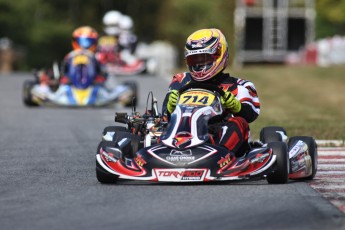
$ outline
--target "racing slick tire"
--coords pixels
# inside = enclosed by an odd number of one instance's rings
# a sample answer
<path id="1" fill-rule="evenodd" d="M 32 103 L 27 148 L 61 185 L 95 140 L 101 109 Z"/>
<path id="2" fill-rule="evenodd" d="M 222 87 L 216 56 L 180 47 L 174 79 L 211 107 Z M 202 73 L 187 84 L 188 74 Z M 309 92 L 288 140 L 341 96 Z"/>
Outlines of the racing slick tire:
<path id="1" fill-rule="evenodd" d="M 117 182 L 118 178 L 118 176 L 110 173 L 101 167 L 97 160 L 96 161 L 96 175 L 97 179 L 100 183 L 107 184 L 114 184 Z M 97 149 L 97 155 L 100 151 L 100 148 L 104 146 L 115 147 L 115 143 L 113 142 L 105 141 L 101 141 Z"/>
<path id="2" fill-rule="evenodd" d="M 297 141 L 301 140 L 307 144 L 308 146 L 309 153 L 311 157 L 312 161 L 312 174 L 309 176 L 305 178 L 300 178 L 303 180 L 312 180 L 315 176 L 317 171 L 318 159 L 318 155 L 317 146 L 316 142 L 313 137 L 307 136 L 294 136 L 290 138 L 289 139 L 288 145 L 289 147 L 292 145 Z"/>
<path id="3" fill-rule="evenodd" d="M 260 132 L 260 141 L 263 143 L 267 143 L 277 141 L 283 141 L 282 135 L 278 132 L 282 132 L 285 136 L 287 136 L 287 132 L 286 131 L 283 127 L 277 126 L 267 126 L 269 127 L 264 127 Z"/>
<path id="4" fill-rule="evenodd" d="M 23 102 L 26 106 L 30 106 L 30 107 L 34 106 L 38 106 L 38 104 L 33 101 L 32 98 L 31 90 L 36 83 L 36 82 L 31 80 L 27 80 L 25 81 L 24 82 L 22 92 L 22 96 Z"/>
<path id="5" fill-rule="evenodd" d="M 273 153 L 276 157 L 276 161 L 273 172 L 270 174 L 268 174 L 266 178 L 269 184 L 284 184 L 288 182 L 289 169 L 289 165 L 288 150 L 287 145 L 285 142 L 281 142 L 277 141 L 279 142 L 272 142 L 268 143 L 268 147 L 272 148 L 273 152 Z"/>
<path id="6" fill-rule="evenodd" d="M 128 86 L 132 89 L 133 93 L 132 98 L 129 102 L 124 104 L 125 107 L 128 107 L 137 106 L 138 102 L 138 90 L 137 83 L 133 81 L 125 81 L 123 84 Z"/>

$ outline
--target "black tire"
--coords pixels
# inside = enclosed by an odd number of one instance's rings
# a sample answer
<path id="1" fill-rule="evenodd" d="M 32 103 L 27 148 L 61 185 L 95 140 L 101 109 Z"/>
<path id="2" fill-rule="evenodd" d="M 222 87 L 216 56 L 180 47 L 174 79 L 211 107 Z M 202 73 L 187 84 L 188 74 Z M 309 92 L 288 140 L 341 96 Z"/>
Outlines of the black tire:
<path id="1" fill-rule="evenodd" d="M 295 136 L 290 138 L 289 139 L 288 145 L 290 149 L 290 145 L 291 146 L 299 140 L 301 140 L 307 144 L 308 145 L 309 153 L 311 157 L 312 161 L 312 175 L 309 176 L 305 178 L 301 178 L 304 180 L 312 180 L 315 176 L 317 171 L 318 159 L 317 145 L 315 139 L 309 136 Z"/>
<path id="2" fill-rule="evenodd" d="M 266 180 L 267 178 L 268 183 L 273 184 L 284 184 L 288 182 L 289 168 L 289 162 L 287 144 L 284 142 L 270 142 L 269 144 L 268 142 L 268 147 L 272 148 L 273 152 L 273 153 L 276 157 L 276 162 L 274 167 L 274 171 L 270 174 L 268 174 Z"/>
<path id="3" fill-rule="evenodd" d="M 260 132 L 260 140 L 262 143 L 266 143 L 278 141 L 282 141 L 282 136 L 276 131 L 281 132 L 283 132 L 286 136 L 287 134 L 286 130 L 282 127 L 276 126 L 267 126 L 269 127 L 264 127 Z"/>
<path id="4" fill-rule="evenodd" d="M 23 103 L 27 106 L 31 107 L 36 106 L 38 106 L 38 104 L 32 100 L 32 97 L 31 90 L 36 83 L 35 81 L 30 80 L 26 80 L 23 85 L 22 94 Z"/>
<path id="5" fill-rule="evenodd" d="M 129 86 L 133 91 L 133 95 L 131 99 L 130 98 L 129 102 L 124 104 L 125 107 L 128 107 L 137 106 L 138 102 L 138 87 L 136 82 L 132 81 L 127 81 L 122 84 Z"/>
<path id="6" fill-rule="evenodd" d="M 107 184 L 114 184 L 117 182 L 118 178 L 118 176 L 110 173 L 103 169 L 97 161 L 96 159 L 96 175 L 97 179 L 100 183 Z M 97 150 L 97 154 L 99 154 L 100 148 L 104 146 L 114 147 L 115 146 L 114 142 L 104 141 L 102 141 L 98 146 Z"/>

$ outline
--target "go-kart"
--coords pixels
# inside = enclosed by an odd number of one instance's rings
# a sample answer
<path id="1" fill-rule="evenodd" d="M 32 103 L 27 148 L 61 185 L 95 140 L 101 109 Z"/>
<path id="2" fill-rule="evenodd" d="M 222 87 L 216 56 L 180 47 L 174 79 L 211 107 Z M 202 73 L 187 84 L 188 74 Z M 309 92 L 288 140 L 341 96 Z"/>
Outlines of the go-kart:
<path id="1" fill-rule="evenodd" d="M 146 69 L 146 62 L 136 57 L 136 56 L 125 50 L 121 51 L 117 42 L 115 38 L 110 36 L 104 36 L 99 39 L 98 47 L 97 58 L 102 65 L 103 70 L 108 74 L 116 76 L 121 75 L 134 75 L 143 73 Z"/>
<path id="2" fill-rule="evenodd" d="M 181 89 L 176 108 L 172 114 L 169 122 L 165 121 L 158 112 L 156 100 L 151 99 L 151 109 L 146 109 L 145 113 L 141 115 L 133 109 L 132 114 L 116 113 L 115 122 L 127 124 L 127 127 L 121 126 L 109 126 L 104 129 L 102 140 L 99 144 L 96 156 L 96 175 L 99 182 L 104 183 L 115 183 L 119 179 L 142 180 L 156 182 L 199 182 L 264 178 L 270 183 L 274 184 L 287 183 L 289 179 L 302 179 L 309 180 L 314 178 L 317 168 L 317 147 L 313 138 L 306 136 L 297 136 L 288 138 L 284 128 L 272 126 L 263 128 L 260 133 L 260 140 L 247 142 L 250 147 L 243 155 L 238 157 L 227 149 L 214 143 L 208 132 L 208 124 L 216 119 L 221 118 L 224 110 L 219 98 L 225 93 L 217 87 L 198 83 L 191 83 Z"/>
<path id="3" fill-rule="evenodd" d="M 52 70 L 43 70 L 35 72 L 35 80 L 26 80 L 23 85 L 23 101 L 25 105 L 30 106 L 48 105 L 81 107 L 90 106 L 105 106 L 115 103 L 119 103 L 129 107 L 138 100 L 132 101 L 133 97 L 137 98 L 137 87 L 136 82 L 132 81 L 125 82 L 110 89 L 105 86 L 105 84 L 100 84 L 94 83 L 97 75 L 96 59 L 88 52 L 82 50 L 78 52 L 75 52 L 69 64 L 68 74 L 69 84 L 61 84 L 58 79 L 59 72 L 58 68 L 55 64 Z"/>

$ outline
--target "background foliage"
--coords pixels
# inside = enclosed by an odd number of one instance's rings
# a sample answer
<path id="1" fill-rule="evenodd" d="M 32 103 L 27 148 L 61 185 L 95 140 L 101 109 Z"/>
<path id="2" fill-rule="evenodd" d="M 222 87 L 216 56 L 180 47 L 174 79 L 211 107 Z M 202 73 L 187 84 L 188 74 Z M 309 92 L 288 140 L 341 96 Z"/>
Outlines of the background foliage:
<path id="1" fill-rule="evenodd" d="M 0 0 L 0 37 L 9 37 L 17 47 L 26 53 L 25 58 L 17 65 L 17 69 L 29 69 L 35 67 L 41 67 L 49 65 L 55 60 L 61 60 L 70 49 L 70 39 L 73 29 L 82 25 L 91 25 L 102 33 L 102 18 L 105 12 L 115 9 L 132 17 L 135 24 L 135 31 L 141 41 L 150 42 L 157 40 L 166 40 L 172 43 L 181 51 L 187 35 L 198 29 L 208 27 L 219 27 L 228 38 L 231 47 L 233 47 L 231 39 L 233 32 L 233 13 L 236 1 L 222 0 L 213 1 L 203 0 L 101 0 L 96 1 L 90 0 Z M 344 35 L 345 29 L 345 0 L 316 0 L 317 16 L 317 37 L 323 37 L 337 34 Z"/>

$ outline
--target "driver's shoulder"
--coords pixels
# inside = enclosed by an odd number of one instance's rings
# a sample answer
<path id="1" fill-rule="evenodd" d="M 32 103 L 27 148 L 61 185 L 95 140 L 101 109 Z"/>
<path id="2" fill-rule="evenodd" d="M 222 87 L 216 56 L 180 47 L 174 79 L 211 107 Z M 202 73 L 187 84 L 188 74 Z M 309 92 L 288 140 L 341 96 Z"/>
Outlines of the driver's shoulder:
<path id="1" fill-rule="evenodd" d="M 228 81 L 237 85 L 238 86 L 243 86 L 250 85 L 254 84 L 250 81 L 241 77 L 236 76 L 228 74 L 227 73 L 228 77 L 226 78 L 227 80 Z"/>
<path id="2" fill-rule="evenodd" d="M 182 84 L 183 85 L 187 83 L 192 80 L 190 73 L 186 72 L 181 72 L 176 74 L 172 77 L 171 84 L 174 83 Z"/>

